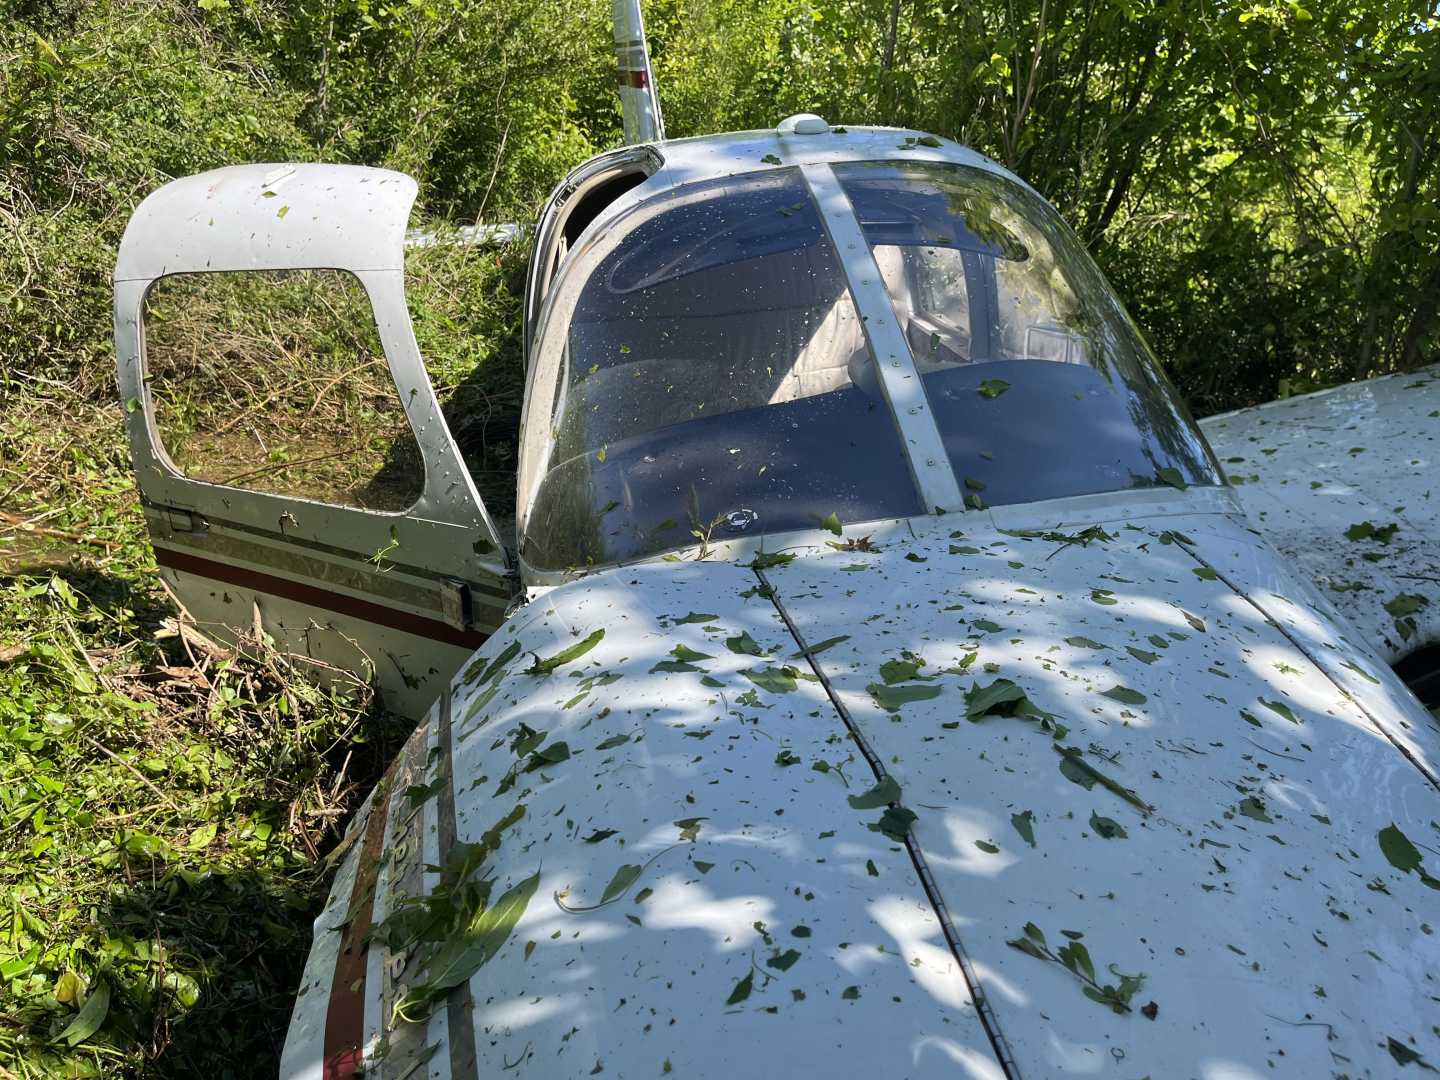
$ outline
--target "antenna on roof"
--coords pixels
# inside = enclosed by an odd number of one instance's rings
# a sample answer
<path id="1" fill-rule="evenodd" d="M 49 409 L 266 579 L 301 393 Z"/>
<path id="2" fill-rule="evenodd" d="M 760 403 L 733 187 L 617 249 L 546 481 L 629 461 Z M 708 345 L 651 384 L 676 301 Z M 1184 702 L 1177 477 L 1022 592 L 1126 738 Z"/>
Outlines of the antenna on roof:
<path id="1" fill-rule="evenodd" d="M 653 78 L 639 0 L 613 0 L 613 25 L 625 143 L 632 144 L 664 140 L 663 120 Z"/>

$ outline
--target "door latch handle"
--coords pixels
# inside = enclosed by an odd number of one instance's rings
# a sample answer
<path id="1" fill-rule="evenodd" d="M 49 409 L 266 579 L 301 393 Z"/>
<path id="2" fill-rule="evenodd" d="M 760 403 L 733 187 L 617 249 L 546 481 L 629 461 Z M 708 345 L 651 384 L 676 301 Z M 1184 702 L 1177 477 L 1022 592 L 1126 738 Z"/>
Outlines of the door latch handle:
<path id="1" fill-rule="evenodd" d="M 472 599 L 469 584 L 454 578 L 446 578 L 441 581 L 441 612 L 445 622 L 456 629 L 465 630 L 472 628 Z"/>
<path id="2" fill-rule="evenodd" d="M 208 522 L 203 515 L 192 511 L 165 506 L 160 508 L 170 529 L 175 532 L 194 533 L 203 533 L 208 531 Z"/>

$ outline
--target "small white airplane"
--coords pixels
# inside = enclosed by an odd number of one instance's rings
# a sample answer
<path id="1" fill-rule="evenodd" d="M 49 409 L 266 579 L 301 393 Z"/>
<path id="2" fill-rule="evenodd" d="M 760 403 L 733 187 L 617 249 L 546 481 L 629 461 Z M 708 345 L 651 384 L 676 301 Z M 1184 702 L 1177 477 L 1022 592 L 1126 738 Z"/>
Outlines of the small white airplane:
<path id="1" fill-rule="evenodd" d="M 806 113 L 769 130 L 665 141 L 637 1 L 615 0 L 626 146 L 585 163 L 558 187 L 536 226 L 525 313 L 526 387 L 515 541 L 501 536 L 476 493 L 426 379 L 403 298 L 403 247 L 415 182 L 382 169 L 313 165 L 226 168 L 163 186 L 134 213 L 115 270 L 117 356 L 134 457 L 161 574 L 196 618 L 214 628 L 260 624 L 283 645 L 346 667 L 368 661 L 391 706 L 418 718 L 416 732 L 350 827 L 295 1007 L 281 1074 L 308 1080 L 516 1077 L 1384 1077 L 1440 1067 L 1440 725 L 1399 676 L 1440 705 L 1439 368 L 1192 422 L 1114 294 L 1058 215 L 1024 182 L 973 150 L 918 131 L 836 126 Z M 188 480 L 164 453 L 146 383 L 141 306 L 152 283 L 170 273 L 316 268 L 351 270 L 369 293 L 389 366 L 426 464 L 425 491 L 405 514 L 371 512 Z"/>

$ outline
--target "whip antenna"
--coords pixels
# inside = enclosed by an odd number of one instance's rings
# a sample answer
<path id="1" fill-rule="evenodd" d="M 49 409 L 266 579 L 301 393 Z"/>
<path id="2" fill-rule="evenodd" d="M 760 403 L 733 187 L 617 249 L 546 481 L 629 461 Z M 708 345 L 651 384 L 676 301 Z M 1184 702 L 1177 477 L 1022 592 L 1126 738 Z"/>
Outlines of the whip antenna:
<path id="1" fill-rule="evenodd" d="M 639 0 L 613 0 L 614 43 L 618 67 L 619 92 L 621 100 L 625 144 L 631 144 L 659 141 L 664 139 L 663 121 L 652 72 Z"/>

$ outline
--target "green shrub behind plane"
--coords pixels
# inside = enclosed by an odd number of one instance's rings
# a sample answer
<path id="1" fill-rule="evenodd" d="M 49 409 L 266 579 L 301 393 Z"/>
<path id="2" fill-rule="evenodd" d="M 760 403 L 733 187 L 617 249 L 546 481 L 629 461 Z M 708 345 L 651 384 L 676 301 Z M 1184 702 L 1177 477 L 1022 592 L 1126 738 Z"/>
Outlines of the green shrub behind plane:
<path id="1" fill-rule="evenodd" d="M 831 125 L 807 113 L 769 130 L 665 141 L 636 4 L 617 0 L 616 42 L 628 145 L 587 162 L 558 187 L 535 228 L 525 313 L 526 396 L 513 538 L 486 513 L 426 380 L 403 296 L 403 247 L 415 182 L 385 170 L 323 165 L 238 166 L 176 181 L 149 196 L 132 219 L 116 264 L 116 344 L 129 433 L 161 575 L 202 625 L 262 632 L 327 664 L 365 668 L 418 728 L 347 834 L 298 997 L 281 1070 L 286 1077 L 657 1076 L 1383 1076 L 1440 1061 L 1435 1019 L 1440 851 L 1436 721 L 1386 663 L 1432 694 L 1440 614 L 1431 490 L 1440 380 L 1433 371 L 1214 419 L 1207 430 L 1250 482 L 1234 489 L 1109 287 L 1055 212 L 1021 180 L 966 147 L 916 131 Z M 362 284 L 425 474 L 409 510 L 380 512 L 188 478 L 162 446 L 146 374 L 142 308 L 151 285 L 174 273 L 346 270 Z"/>

